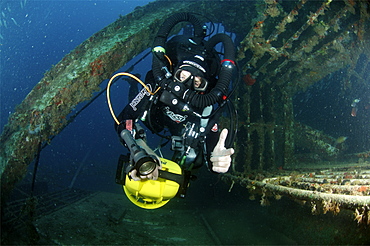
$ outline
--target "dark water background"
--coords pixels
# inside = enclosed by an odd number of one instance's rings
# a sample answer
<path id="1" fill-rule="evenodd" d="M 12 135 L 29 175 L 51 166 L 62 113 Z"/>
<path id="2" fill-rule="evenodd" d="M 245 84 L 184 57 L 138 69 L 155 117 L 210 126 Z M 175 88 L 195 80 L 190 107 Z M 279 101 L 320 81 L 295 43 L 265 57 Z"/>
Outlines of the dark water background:
<path id="1" fill-rule="evenodd" d="M 0 103 L 1 107 L 0 122 L 1 130 L 14 109 L 40 80 L 45 72 L 58 62 L 79 44 L 104 27 L 113 22 L 120 16 L 133 11 L 135 7 L 144 5 L 151 1 L 20 1 L 1 1 L 0 54 Z M 36 188 L 40 193 L 53 191 L 71 186 L 81 189 L 122 193 L 122 188 L 114 183 L 117 159 L 124 149 L 120 144 L 113 128 L 113 121 L 109 112 L 104 94 L 82 113 L 42 151 L 36 181 Z M 296 119 L 316 129 L 321 130 L 334 137 L 347 136 L 349 148 L 345 151 L 353 153 L 369 150 L 370 146 L 369 136 L 370 132 L 370 111 L 366 106 L 370 101 L 368 91 L 361 88 L 352 88 L 351 92 L 343 93 L 337 85 L 343 72 L 339 71 L 325 78 L 307 91 L 296 95 L 294 99 L 294 110 Z M 228 188 L 204 168 L 201 172 L 202 179 L 190 189 L 189 201 L 202 207 L 226 207 L 242 201 L 256 209 L 260 209 L 258 201 L 250 202 L 244 188 L 238 189 L 234 195 L 227 193 Z M 127 102 L 127 89 L 125 84 L 118 84 L 112 87 L 114 97 L 113 102 L 117 113 Z M 149 68 L 151 59 L 148 57 L 132 72 L 144 75 Z M 351 103 L 356 98 L 361 98 L 357 117 L 350 117 Z M 31 164 L 23 184 L 28 185 L 32 179 L 32 166 Z M 223 197 L 232 202 L 225 206 Z M 182 202 L 175 201 L 170 207 Z M 106 85 L 106 81 L 102 83 L 102 88 Z M 261 222 L 261 226 L 268 226 Z"/>

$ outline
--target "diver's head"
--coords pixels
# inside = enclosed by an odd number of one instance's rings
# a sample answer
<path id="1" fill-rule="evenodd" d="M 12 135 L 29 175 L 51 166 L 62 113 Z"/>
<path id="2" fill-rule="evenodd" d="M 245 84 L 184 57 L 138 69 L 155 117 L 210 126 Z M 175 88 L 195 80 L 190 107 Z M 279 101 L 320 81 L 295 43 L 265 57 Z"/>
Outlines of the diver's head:
<path id="1" fill-rule="evenodd" d="M 186 84 L 188 88 L 190 88 L 196 91 L 200 91 L 202 92 L 206 90 L 208 86 L 208 74 L 207 72 L 208 68 L 207 64 L 202 56 L 197 55 L 187 58 L 180 62 L 178 66 L 174 75 L 175 80 L 182 83 Z"/>

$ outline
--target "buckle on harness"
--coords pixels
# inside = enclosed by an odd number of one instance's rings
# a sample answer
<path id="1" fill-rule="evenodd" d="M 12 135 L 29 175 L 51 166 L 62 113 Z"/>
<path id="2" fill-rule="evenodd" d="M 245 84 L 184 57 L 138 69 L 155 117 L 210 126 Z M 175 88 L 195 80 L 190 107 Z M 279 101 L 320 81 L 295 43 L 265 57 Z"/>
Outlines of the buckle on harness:
<path id="1" fill-rule="evenodd" d="M 172 136 L 171 139 L 171 150 L 176 151 L 184 151 L 184 141 L 182 137 L 178 136 Z"/>

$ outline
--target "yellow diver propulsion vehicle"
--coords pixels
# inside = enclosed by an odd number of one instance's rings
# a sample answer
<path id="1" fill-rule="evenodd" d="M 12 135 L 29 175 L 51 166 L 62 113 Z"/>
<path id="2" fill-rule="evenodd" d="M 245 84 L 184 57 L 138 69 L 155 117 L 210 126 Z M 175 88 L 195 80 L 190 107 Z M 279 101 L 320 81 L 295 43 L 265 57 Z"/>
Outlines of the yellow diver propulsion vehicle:
<path id="1" fill-rule="evenodd" d="M 190 178 L 190 171 L 184 170 L 183 171 L 177 163 L 160 157 L 162 168 L 159 172 L 158 180 L 144 179 L 137 181 L 133 180 L 128 173 L 126 173 L 124 166 L 128 163 L 130 159 L 129 155 L 121 155 L 119 159 L 116 176 L 116 183 L 123 185 L 123 190 L 130 201 L 137 206 L 146 209 L 156 209 L 161 207 L 168 203 L 173 198 L 177 196 L 183 198 L 185 197 Z"/>
<path id="2" fill-rule="evenodd" d="M 161 165 L 156 157 L 148 154 L 145 149 L 142 148 L 138 145 L 129 131 L 126 129 L 121 132 L 121 136 L 124 140 L 129 150 L 130 154 L 120 156 L 117 168 L 116 179 L 116 183 L 123 185 L 124 192 L 131 202 L 142 208 L 149 209 L 155 209 L 163 206 L 171 199 L 177 195 L 181 197 L 185 197 L 186 189 L 188 187 L 190 176 L 191 178 L 190 171 L 183 170 L 177 163 L 163 158 L 160 158 Z M 158 173 L 158 180 L 147 179 L 143 179 L 136 181 L 131 178 L 130 172 L 135 169 L 140 177 L 142 175 L 147 175 L 153 172 L 158 164 L 162 166 Z"/>

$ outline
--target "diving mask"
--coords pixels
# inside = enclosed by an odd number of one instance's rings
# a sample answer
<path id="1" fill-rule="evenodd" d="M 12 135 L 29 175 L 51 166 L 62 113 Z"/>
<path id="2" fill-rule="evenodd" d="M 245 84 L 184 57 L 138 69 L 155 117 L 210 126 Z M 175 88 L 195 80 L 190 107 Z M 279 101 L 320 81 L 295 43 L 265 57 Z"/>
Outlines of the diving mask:
<path id="1" fill-rule="evenodd" d="M 194 70 L 190 67 L 186 67 L 186 69 L 180 68 L 176 71 L 174 77 L 176 81 L 182 83 L 186 84 L 189 88 L 191 88 L 196 91 L 205 91 L 208 85 L 208 81 L 206 79 L 201 76 L 195 75 L 197 74 L 192 71 L 189 70 Z"/>

